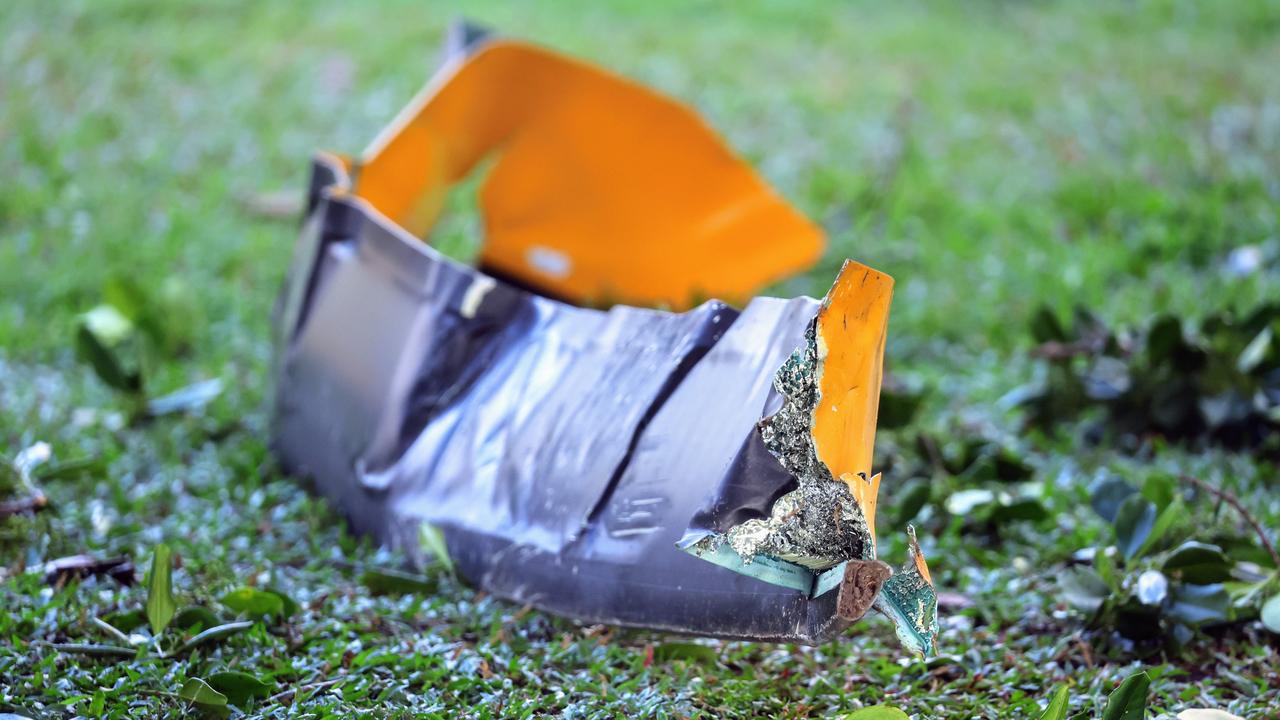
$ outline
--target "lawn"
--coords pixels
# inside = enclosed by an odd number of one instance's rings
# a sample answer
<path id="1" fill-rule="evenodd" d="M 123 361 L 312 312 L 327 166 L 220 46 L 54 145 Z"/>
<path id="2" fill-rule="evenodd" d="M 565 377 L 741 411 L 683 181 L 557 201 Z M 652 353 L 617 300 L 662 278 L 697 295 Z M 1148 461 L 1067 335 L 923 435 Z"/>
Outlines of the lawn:
<path id="1" fill-rule="evenodd" d="M 1280 521 L 1276 444 L 1233 448 L 1142 432 L 1100 432 L 1098 408 L 1061 413 L 1054 428 L 1032 423 L 1019 397 L 1050 373 L 1041 307 L 1062 318 L 1082 306 L 1113 327 L 1146 328 L 1158 313 L 1185 319 L 1190 333 L 1216 312 L 1247 313 L 1280 290 L 1280 2 L 860 3 L 469 3 L 466 16 L 598 63 L 691 103 L 786 196 L 828 231 L 829 247 L 818 267 L 770 292 L 821 295 L 847 256 L 897 278 L 886 365 L 897 386 L 921 397 L 919 409 L 880 434 L 881 528 L 915 522 L 944 600 L 938 658 L 905 659 L 886 620 L 866 618 L 841 642 L 818 648 L 697 640 L 573 623 L 487 597 L 435 566 L 401 578 L 402 560 L 347 532 L 338 512 L 275 467 L 267 448 L 271 309 L 298 231 L 293 206 L 315 148 L 358 152 L 433 70 L 444 28 L 462 9 L 428 2 L 313 3 L 11 0 L 0 5 L 0 451 L 6 463 L 43 441 L 55 460 L 31 473 L 49 508 L 0 520 L 0 711 L 35 717 L 178 717 L 193 706 L 179 692 L 189 680 L 235 671 L 258 698 L 234 703 L 249 717 L 534 717 L 825 717 L 885 703 L 918 718 L 1037 718 L 1058 687 L 1068 687 L 1070 713 L 1094 718 L 1125 676 L 1148 672 L 1150 717 L 1215 706 L 1249 718 L 1280 717 L 1280 640 L 1242 606 L 1177 638 L 1167 624 L 1146 634 L 1070 602 L 1078 569 L 1104 566 L 1090 551 L 1132 539 L 1098 514 L 1106 488 L 1131 487 L 1173 513 L 1166 534 L 1115 572 L 1117 588 L 1183 540 L 1210 540 L 1240 560 L 1229 583 L 1275 576 L 1253 528 L 1214 489 L 1229 491 L 1274 541 Z M 172 582 L 180 606 L 203 605 L 232 620 L 231 590 L 270 587 L 298 606 L 166 657 L 64 647 L 122 642 L 103 622 L 145 636 L 146 583 L 127 588 L 106 577 L 46 584 L 40 564 L 77 553 L 131 558 L 141 579 L 161 543 L 177 555 Z M 144 421 L 75 354 L 80 314 L 139 286 L 167 341 L 145 363 L 146 392 L 157 395 L 215 377 L 225 388 L 207 407 Z M 459 201 L 436 243 L 459 256 L 474 250 L 475 219 Z M 0 501 L 26 497 L 37 488 L 0 474 Z M 1280 340 L 1262 348 L 1262 362 L 1280 362 Z M 899 540 L 883 556 L 906 556 Z"/>

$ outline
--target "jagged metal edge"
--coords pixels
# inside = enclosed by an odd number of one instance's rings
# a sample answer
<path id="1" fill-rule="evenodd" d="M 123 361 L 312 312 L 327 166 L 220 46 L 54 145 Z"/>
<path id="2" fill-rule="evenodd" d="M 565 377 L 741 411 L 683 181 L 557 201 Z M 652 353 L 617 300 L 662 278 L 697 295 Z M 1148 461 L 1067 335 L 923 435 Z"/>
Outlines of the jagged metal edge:
<path id="1" fill-rule="evenodd" d="M 708 548 L 726 541 L 746 564 L 760 556 L 775 557 L 816 570 L 828 569 L 848 559 L 874 559 L 875 547 L 868 523 L 860 506 L 844 482 L 833 477 L 829 469 L 817 456 L 812 433 L 816 408 L 820 399 L 819 381 L 821 372 L 815 317 L 807 327 L 804 344 L 793 352 L 774 375 L 774 387 L 785 400 L 776 413 L 761 420 L 757 427 L 767 449 L 797 481 L 797 488 L 777 500 L 768 518 L 750 520 L 706 541 Z"/>

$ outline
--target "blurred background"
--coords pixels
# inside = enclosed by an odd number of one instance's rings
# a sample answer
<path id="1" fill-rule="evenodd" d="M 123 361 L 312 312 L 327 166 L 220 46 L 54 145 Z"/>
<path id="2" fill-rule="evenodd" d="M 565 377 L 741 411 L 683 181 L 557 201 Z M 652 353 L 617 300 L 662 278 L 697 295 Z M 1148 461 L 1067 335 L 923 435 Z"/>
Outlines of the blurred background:
<path id="1" fill-rule="evenodd" d="M 47 498 L 50 510 L 0 517 L 1 631 L 0 702 L 28 713 L 54 705 L 86 714 L 138 703 L 154 714 L 179 710 L 168 698 L 186 679 L 236 668 L 269 685 L 255 712 L 293 702 L 344 714 L 380 703 L 413 711 L 488 705 L 492 714 L 531 712 L 811 716 L 887 701 L 920 716 L 1023 717 L 1039 712 L 1054 685 L 1071 681 L 1072 712 L 1099 708 L 1119 679 L 1144 666 L 1153 672 L 1152 708 L 1173 713 L 1189 703 L 1252 712 L 1274 707 L 1277 642 L 1261 610 L 1280 587 L 1266 544 L 1280 518 L 1276 489 L 1280 377 L 1280 251 L 1280 4 L 1273 2 L 672 3 L 194 2 L 12 0 L 0 6 L 0 447 L 15 469 L 0 499 Z M 448 22 L 462 16 L 596 63 L 691 104 L 790 201 L 827 230 L 829 247 L 818 267 L 769 291 L 822 296 L 845 257 L 895 276 L 880 461 L 886 471 L 882 522 L 916 522 L 944 597 L 943 664 L 899 662 L 888 624 L 863 623 L 856 643 L 817 649 L 682 640 L 574 625 L 482 598 L 451 578 L 430 575 L 431 594 L 353 572 L 399 562 L 345 533 L 332 510 L 274 469 L 264 445 L 272 304 L 290 257 L 311 152 L 359 152 L 431 75 Z M 137 611 L 146 593 L 87 572 L 92 593 L 29 571 L 60 556 L 128 557 L 142 571 L 161 541 L 183 558 L 173 580 L 184 602 L 217 606 L 233 588 L 272 585 L 299 607 L 292 618 L 179 660 L 107 662 L 49 651 L 47 644 L 93 640 L 87 618 Z M 86 312 L 107 304 L 140 336 L 119 383 L 82 337 Z M 1179 584 L 1193 579 L 1172 557 L 1188 541 L 1216 547 L 1212 615 L 1177 616 Z M 432 240 L 458 258 L 474 252 L 480 227 L 463 193 Z M 1136 580 L 1149 570 L 1166 578 L 1167 594 L 1139 596 Z M 38 469 L 23 452 L 41 443 L 52 457 Z M 1096 573 L 1063 587 L 1066 567 Z"/>

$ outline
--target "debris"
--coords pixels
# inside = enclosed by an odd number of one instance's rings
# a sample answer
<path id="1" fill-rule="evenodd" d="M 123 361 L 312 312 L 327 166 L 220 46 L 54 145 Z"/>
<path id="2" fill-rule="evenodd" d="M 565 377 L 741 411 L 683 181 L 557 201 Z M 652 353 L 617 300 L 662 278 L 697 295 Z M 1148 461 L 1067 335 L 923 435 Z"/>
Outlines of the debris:
<path id="1" fill-rule="evenodd" d="M 39 572 L 43 573 L 45 584 L 61 587 L 71 580 L 85 578 L 91 576 L 107 576 L 125 586 L 131 586 L 137 582 L 137 574 L 133 563 L 128 557 L 96 558 L 82 553 L 49 561 L 39 568 Z"/>
<path id="2" fill-rule="evenodd" d="M 820 231 L 773 192 L 686 108 L 615 76 L 536 47 L 464 28 L 453 36 L 444 70 L 359 159 L 321 152 L 314 162 L 303 229 L 276 313 L 277 351 L 273 446 L 282 463 L 335 501 L 359 529 L 405 551 L 419 564 L 447 556 L 463 577 L 497 596 L 592 623 L 639 626 L 701 635 L 819 643 L 837 636 L 894 588 L 885 606 L 919 651 L 931 649 L 937 605 L 919 547 L 899 576 L 875 557 L 874 512 L 880 477 L 869 475 L 892 279 L 860 264 L 846 262 L 825 300 L 750 297 L 761 286 L 812 263 L 822 248 Z M 449 189 L 487 156 L 495 157 L 480 194 L 485 237 L 476 269 L 446 258 L 425 243 Z M 740 310 L 727 304 L 709 296 L 745 301 Z"/>
<path id="3" fill-rule="evenodd" d="M 0 502 L 0 519 L 26 514 L 34 514 L 49 508 L 48 498 L 41 492 L 31 496 L 14 500 Z"/>

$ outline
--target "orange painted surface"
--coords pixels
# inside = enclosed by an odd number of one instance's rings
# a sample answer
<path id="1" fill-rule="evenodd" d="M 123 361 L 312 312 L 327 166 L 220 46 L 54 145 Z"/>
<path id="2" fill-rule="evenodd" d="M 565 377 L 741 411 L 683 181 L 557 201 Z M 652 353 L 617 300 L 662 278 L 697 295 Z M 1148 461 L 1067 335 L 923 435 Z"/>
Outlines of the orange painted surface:
<path id="1" fill-rule="evenodd" d="M 847 260 L 817 316 L 817 334 L 820 371 L 818 382 L 820 397 L 815 410 L 813 433 L 816 454 L 834 476 L 845 480 L 856 498 L 877 492 L 879 483 L 870 488 L 858 475 L 870 477 L 888 318 L 893 286 L 892 277 L 852 261 Z M 873 514 L 867 519 L 874 524 Z"/>
<path id="2" fill-rule="evenodd" d="M 425 238 L 439 216 L 450 188 L 490 155 L 496 158 L 479 194 L 485 234 L 480 263 L 571 301 L 582 303 L 621 302 L 683 309 L 711 296 L 732 301 L 749 299 L 765 284 L 806 268 L 821 255 L 822 232 L 776 194 L 688 108 L 631 82 L 591 66 L 527 44 L 499 40 L 446 67 L 365 154 L 353 171 L 355 193 L 413 234 Z"/>
<path id="3" fill-rule="evenodd" d="M 863 512 L 873 545 L 876 541 L 875 514 L 877 509 L 878 493 L 881 482 L 881 474 L 877 474 L 869 478 L 855 474 L 845 473 L 838 477 L 848 485 L 855 500 Z"/>

